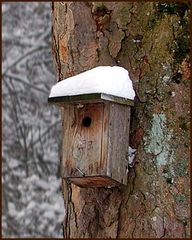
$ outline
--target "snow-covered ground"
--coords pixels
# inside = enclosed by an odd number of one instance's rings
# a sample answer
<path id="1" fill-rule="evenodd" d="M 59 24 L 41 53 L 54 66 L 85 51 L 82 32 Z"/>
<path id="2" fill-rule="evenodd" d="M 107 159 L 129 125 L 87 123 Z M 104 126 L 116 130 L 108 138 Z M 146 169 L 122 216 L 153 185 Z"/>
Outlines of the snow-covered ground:
<path id="1" fill-rule="evenodd" d="M 3 41 L 2 46 L 3 70 L 2 98 L 3 104 L 3 126 L 2 145 L 3 149 L 2 174 L 2 201 L 3 205 L 2 228 L 3 237 L 62 237 L 62 228 L 61 224 L 64 216 L 64 209 L 59 176 L 59 156 L 61 140 L 61 124 L 59 111 L 55 107 L 47 105 L 47 100 L 51 86 L 56 82 L 51 52 L 51 7 L 50 3 L 40 2 L 11 2 L 2 4 L 2 33 Z"/>

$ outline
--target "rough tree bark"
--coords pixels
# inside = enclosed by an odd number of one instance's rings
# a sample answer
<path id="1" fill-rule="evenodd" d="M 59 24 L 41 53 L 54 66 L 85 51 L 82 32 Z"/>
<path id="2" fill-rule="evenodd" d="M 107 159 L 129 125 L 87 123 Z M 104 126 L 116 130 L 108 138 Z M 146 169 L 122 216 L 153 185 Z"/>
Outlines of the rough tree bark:
<path id="1" fill-rule="evenodd" d="M 189 52 L 189 4 L 181 3 L 127 2 L 56 2 L 52 4 L 53 14 L 53 52 L 58 74 L 58 80 L 71 76 L 100 65 L 118 65 L 128 69 L 137 93 L 131 117 L 131 124 L 130 145 L 137 149 L 135 167 L 131 169 L 128 175 L 129 183 L 126 187 L 109 189 L 101 188 L 80 188 L 64 181 L 63 186 L 66 214 L 64 224 L 64 235 L 68 238 L 97 237 L 116 238 L 120 237 L 133 238 L 151 237 L 155 238 L 172 237 L 189 237 L 190 233 L 189 218 L 189 79 L 190 75 Z"/>

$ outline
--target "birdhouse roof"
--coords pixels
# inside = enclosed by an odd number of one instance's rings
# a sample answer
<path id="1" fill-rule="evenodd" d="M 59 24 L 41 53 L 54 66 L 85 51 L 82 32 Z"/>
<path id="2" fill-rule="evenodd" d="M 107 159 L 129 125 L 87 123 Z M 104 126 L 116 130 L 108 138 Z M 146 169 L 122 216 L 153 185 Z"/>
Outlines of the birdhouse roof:
<path id="1" fill-rule="evenodd" d="M 110 101 L 128 105 L 133 105 L 133 100 L 135 96 L 135 92 L 133 89 L 132 82 L 130 78 L 127 70 L 121 67 L 115 66 L 112 67 L 108 66 L 100 66 L 58 82 L 52 88 L 49 97 L 48 102 L 57 104 L 64 103 L 71 103 L 87 102 Z"/>

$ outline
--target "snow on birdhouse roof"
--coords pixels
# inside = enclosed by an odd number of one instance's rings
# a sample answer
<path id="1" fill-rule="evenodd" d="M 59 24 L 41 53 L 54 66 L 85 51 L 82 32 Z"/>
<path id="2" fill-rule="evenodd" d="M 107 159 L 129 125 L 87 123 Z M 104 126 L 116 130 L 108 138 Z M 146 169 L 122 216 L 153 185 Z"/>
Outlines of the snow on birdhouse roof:
<path id="1" fill-rule="evenodd" d="M 53 86 L 50 92 L 49 99 L 58 97 L 71 96 L 96 93 L 107 94 L 119 97 L 128 99 L 133 100 L 135 96 L 135 92 L 133 88 L 132 82 L 130 78 L 127 70 L 121 67 L 117 66 L 100 66 L 84 72 L 61 81 L 60 81 Z"/>

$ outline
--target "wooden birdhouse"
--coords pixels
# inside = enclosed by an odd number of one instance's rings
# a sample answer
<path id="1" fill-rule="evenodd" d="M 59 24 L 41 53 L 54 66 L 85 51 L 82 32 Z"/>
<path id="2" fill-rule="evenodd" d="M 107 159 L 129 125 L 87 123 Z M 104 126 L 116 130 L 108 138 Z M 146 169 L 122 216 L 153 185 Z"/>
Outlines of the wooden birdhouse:
<path id="1" fill-rule="evenodd" d="M 81 94 L 70 96 L 63 96 L 49 97 L 48 102 L 55 104 L 62 108 L 63 142 L 61 169 L 61 177 L 69 180 L 73 183 L 81 187 L 110 187 L 117 186 L 121 184 L 127 184 L 128 160 L 129 137 L 130 115 L 130 106 L 133 106 L 133 101 L 127 98 L 114 96 L 109 94 L 97 93 L 91 93 L 87 94 Z"/>

